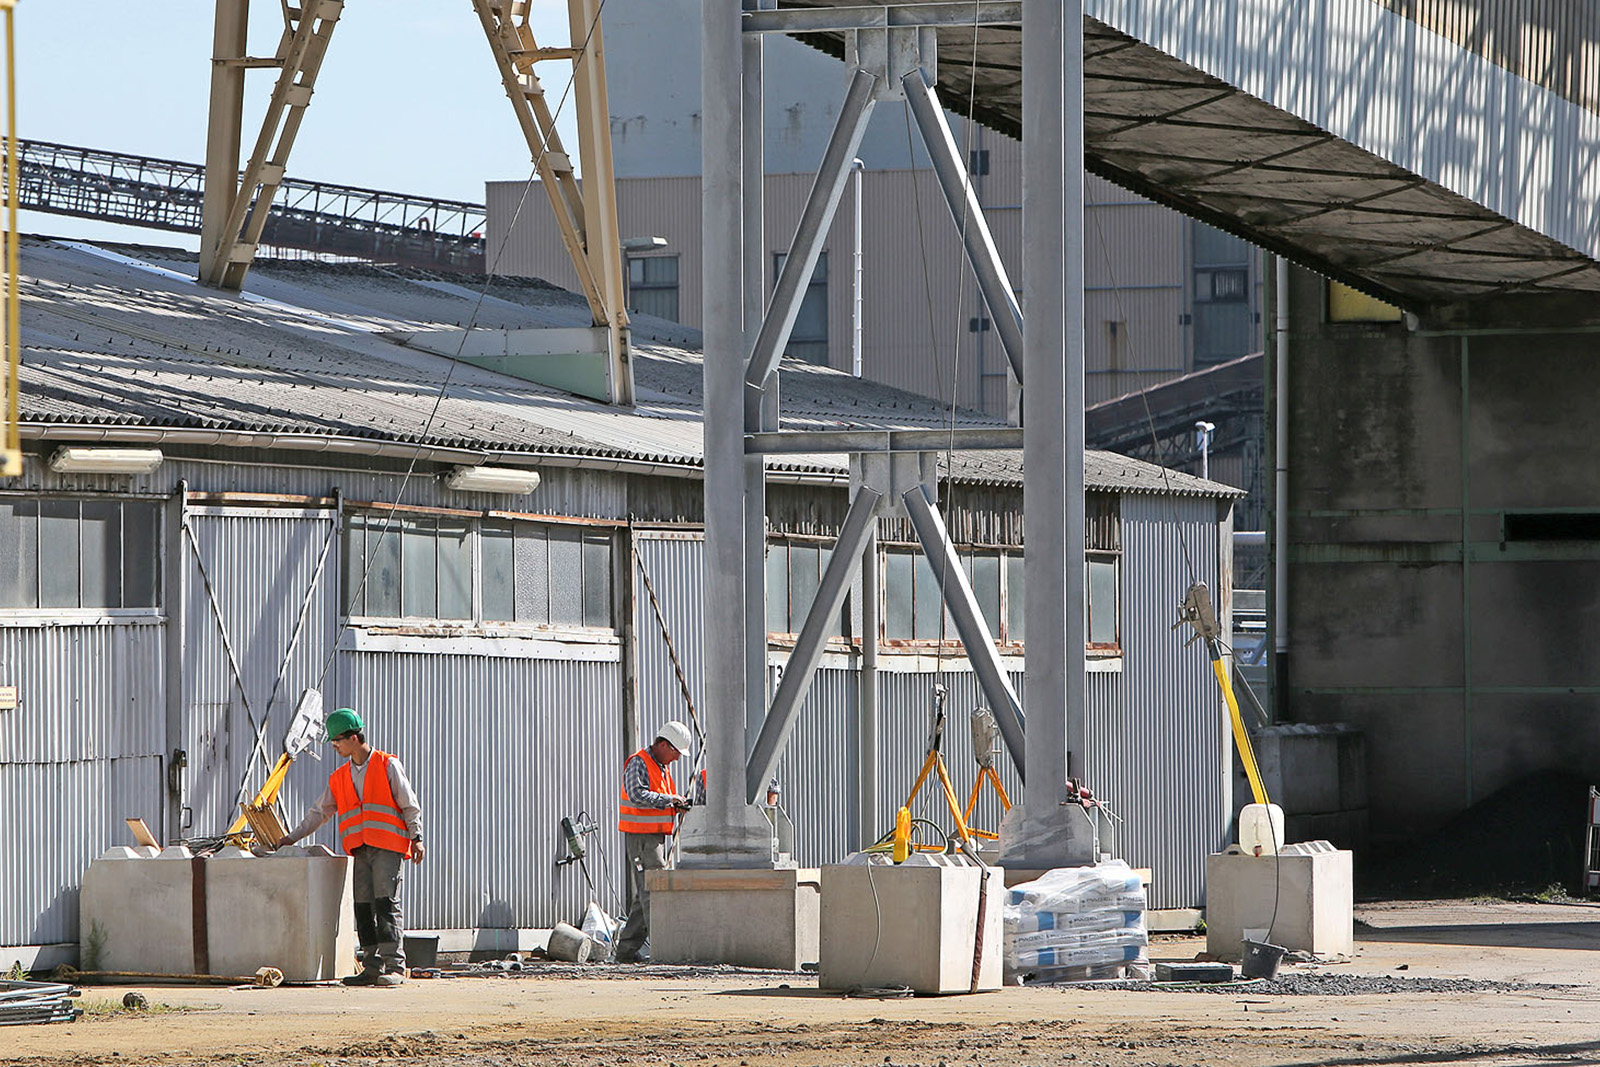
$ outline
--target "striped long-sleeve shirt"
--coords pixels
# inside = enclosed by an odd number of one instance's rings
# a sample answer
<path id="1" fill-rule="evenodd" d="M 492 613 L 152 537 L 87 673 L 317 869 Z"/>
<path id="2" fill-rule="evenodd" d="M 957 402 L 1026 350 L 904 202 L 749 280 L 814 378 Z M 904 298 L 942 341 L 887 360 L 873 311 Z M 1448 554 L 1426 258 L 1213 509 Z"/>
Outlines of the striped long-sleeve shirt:
<path id="1" fill-rule="evenodd" d="M 677 806 L 680 800 L 678 796 L 653 791 L 650 787 L 650 778 L 648 769 L 643 758 L 636 753 L 625 764 L 623 779 L 623 786 L 631 804 L 638 807 L 669 808 Z"/>

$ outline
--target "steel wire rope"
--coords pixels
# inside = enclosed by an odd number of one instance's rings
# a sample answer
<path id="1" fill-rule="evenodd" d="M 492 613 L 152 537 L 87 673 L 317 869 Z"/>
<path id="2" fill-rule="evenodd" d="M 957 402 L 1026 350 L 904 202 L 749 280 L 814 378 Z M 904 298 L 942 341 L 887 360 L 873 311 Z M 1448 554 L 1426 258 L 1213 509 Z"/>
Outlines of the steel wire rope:
<path id="1" fill-rule="evenodd" d="M 1147 426 L 1149 430 L 1157 466 L 1160 470 L 1169 508 L 1183 552 L 1187 575 L 1191 585 L 1196 581 L 1196 573 L 1189 544 L 1175 506 L 1169 472 L 1165 462 L 1165 456 L 1155 425 L 1146 390 L 1145 373 L 1138 358 L 1139 350 L 1123 300 L 1114 265 L 1099 215 L 1095 214 L 1093 218 L 1098 241 L 1113 297 L 1121 321 L 1128 334 L 1130 355 L 1134 356 L 1132 372 L 1139 383 L 1138 393 Z M 1085 208 L 1101 206 L 1088 199 L 1086 184 L 1084 202 Z M 1090 214 L 1086 209 L 1085 216 Z"/>
<path id="2" fill-rule="evenodd" d="M 427 438 L 442 406 L 468 338 L 477 321 L 516 223 L 526 204 L 544 159 L 549 152 L 549 138 L 544 138 L 505 231 L 492 258 L 486 261 L 484 279 L 471 313 L 463 328 L 456 354 L 450 360 L 422 427 L 416 434 L 416 446 L 393 502 L 385 507 L 386 514 L 372 552 L 363 551 L 361 576 L 356 588 L 340 607 L 340 621 L 331 641 L 315 687 L 321 691 L 338 652 L 343 635 L 350 627 L 350 608 L 367 587 L 372 568 L 372 556 L 388 535 L 423 451 L 428 447 Z M 580 47 L 576 47 L 573 66 L 552 116 L 552 121 L 559 119 L 565 107 L 600 20 L 606 0 L 600 0 Z"/>
<path id="3" fill-rule="evenodd" d="M 1133 372 L 1139 384 L 1138 393 L 1157 462 L 1167 494 L 1168 508 L 1183 552 L 1186 569 L 1191 588 L 1196 584 L 1196 573 L 1189 543 L 1177 511 L 1168 470 L 1146 391 L 1144 372 L 1138 358 L 1138 349 L 1133 331 L 1129 327 L 1129 350 L 1134 359 Z M 1130 321 L 1123 302 L 1121 288 L 1117 283 L 1116 272 L 1100 218 L 1096 213 L 1094 220 L 1097 238 L 1120 319 L 1126 329 Z M 1273 839 L 1274 879 L 1273 909 L 1264 938 L 1269 944 L 1279 911 L 1282 879 L 1281 855 L 1284 845 L 1271 818 L 1269 809 L 1268 826 Z M 1231 675 L 1236 656 L 1230 646 L 1216 639 L 1219 646 L 1226 648 L 1230 664 L 1228 670 Z M 1085 207 L 1098 206 L 1089 200 L 1085 194 Z"/>
<path id="4" fill-rule="evenodd" d="M 960 323 L 965 304 L 965 285 L 971 268 L 963 247 L 958 274 L 948 399 L 948 435 L 945 450 L 945 479 L 948 485 L 954 474 L 953 455 L 958 406 L 956 394 L 960 364 Z M 940 400 L 945 397 L 945 379 L 942 373 L 937 343 L 938 331 L 920 190 L 913 165 L 911 169 L 914 210 L 932 359 Z M 945 667 L 948 612 L 944 601 L 949 575 L 950 553 L 941 553 L 939 584 L 940 593 L 938 634 L 935 652 L 935 684 L 940 685 L 945 675 Z M 973 125 L 972 112 L 975 97 L 980 15 L 975 7 L 966 119 L 963 134 L 963 146 L 970 161 Z M 914 146 L 911 135 L 912 118 L 908 98 L 904 105 L 905 127 L 909 163 L 914 164 Z M 957 235 L 964 235 L 969 219 L 968 211 L 971 197 L 963 197 Z M 948 490 L 943 499 L 944 523 L 948 542 L 950 518 L 954 511 Z M 913 582 L 912 637 L 916 632 L 915 586 Z"/>

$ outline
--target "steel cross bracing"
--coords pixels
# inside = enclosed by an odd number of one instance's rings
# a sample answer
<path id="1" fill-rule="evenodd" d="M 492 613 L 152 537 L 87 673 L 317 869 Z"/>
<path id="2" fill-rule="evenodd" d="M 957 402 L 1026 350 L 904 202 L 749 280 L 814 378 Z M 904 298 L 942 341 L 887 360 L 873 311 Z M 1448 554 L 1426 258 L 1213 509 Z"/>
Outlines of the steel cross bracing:
<path id="1" fill-rule="evenodd" d="M 207 200 L 202 235 L 200 281 L 234 291 L 240 289 L 264 230 L 273 199 L 284 178 L 288 157 L 311 97 L 331 36 L 343 9 L 343 0 L 303 0 L 297 8 L 282 0 L 284 31 L 274 58 L 260 60 L 243 54 L 248 2 L 218 1 L 217 43 L 222 46 L 225 34 L 239 45 L 238 51 L 214 55 L 212 128 L 208 137 L 208 186 L 220 190 L 223 182 L 231 183 L 232 165 L 225 174 L 211 173 L 213 143 L 219 136 L 232 141 L 232 123 L 216 112 L 217 81 L 237 83 L 240 96 L 245 68 L 276 65 L 281 72 L 270 98 L 258 138 L 240 179 L 226 200 Z"/>
<path id="2" fill-rule="evenodd" d="M 613 180 L 600 18 L 600 0 L 567 0 L 573 47 L 541 48 L 528 25 L 531 0 L 472 0 L 560 228 L 605 351 L 607 401 L 632 405 L 634 395 L 624 271 Z M 217 0 L 204 198 L 201 221 L 200 280 L 231 291 L 240 289 L 263 235 L 334 28 L 343 12 L 343 0 L 280 0 L 285 28 L 278 49 L 270 59 L 247 55 L 249 0 Z M 580 185 L 555 129 L 555 117 L 533 68 L 540 60 L 564 60 L 573 63 L 572 85 L 585 181 Z M 240 177 L 236 178 L 241 140 L 245 71 L 263 66 L 280 70 L 257 140 Z"/>
<path id="3" fill-rule="evenodd" d="M 486 212 L 483 204 L 412 195 L 285 177 L 264 227 L 261 244 L 411 266 L 478 273 L 483 270 Z M 205 167 L 199 164 L 39 141 L 21 141 L 19 206 L 26 209 L 184 233 L 201 233 Z"/>
<path id="4" fill-rule="evenodd" d="M 614 403 L 633 403 L 626 291 L 613 179 L 599 9 L 601 0 L 568 0 L 572 48 L 540 48 L 529 22 L 531 0 L 472 0 L 507 92 L 591 312 L 594 324 L 608 329 L 611 347 L 609 364 Z M 534 66 L 544 60 L 568 60 L 574 64 L 573 90 L 578 118 L 581 162 L 586 179 L 580 184 L 556 128 L 555 119 Z"/>
<path id="5" fill-rule="evenodd" d="M 1007 846 L 1007 859 L 1037 868 L 1094 861 L 1099 850 L 1092 826 L 1065 809 L 1068 770 L 1084 773 L 1083 589 L 1065 575 L 1081 573 L 1084 554 L 1082 266 L 1082 13 L 1080 0 L 884 5 L 813 12 L 776 11 L 764 0 L 704 0 L 702 154 L 704 259 L 706 532 L 709 598 L 724 608 L 707 614 L 707 641 L 714 647 L 743 648 L 745 655 L 716 657 L 707 667 L 708 762 L 714 781 L 745 779 L 745 796 L 714 789 L 705 807 L 694 809 L 683 825 L 683 866 L 760 866 L 770 861 L 762 829 L 748 808 L 778 761 L 824 647 L 826 629 L 874 541 L 877 517 L 886 507 L 909 518 L 941 579 L 944 597 L 1025 783 L 1024 811 Z M 1025 394 L 1025 495 L 1043 503 L 1030 527 L 1029 582 L 1043 593 L 1028 600 L 1029 692 L 1040 708 L 1024 747 L 1023 716 L 936 509 L 937 443 L 907 435 L 777 431 L 779 359 L 874 103 L 908 96 L 992 318 L 1001 321 L 1012 373 L 1036 386 Z M 996 22 L 1023 23 L 1026 110 L 1024 223 L 1030 235 L 1028 331 L 930 86 L 935 82 L 936 27 Z M 771 299 L 762 314 L 759 263 L 765 253 L 758 209 L 761 183 L 761 33 L 844 30 L 850 85 Z M 805 449 L 853 452 L 851 510 L 771 706 L 764 699 L 765 633 L 761 560 L 764 552 L 764 453 Z M 1017 430 L 987 441 L 980 430 L 961 445 L 1016 448 Z M 875 725 L 863 724 L 862 738 L 876 737 Z"/>

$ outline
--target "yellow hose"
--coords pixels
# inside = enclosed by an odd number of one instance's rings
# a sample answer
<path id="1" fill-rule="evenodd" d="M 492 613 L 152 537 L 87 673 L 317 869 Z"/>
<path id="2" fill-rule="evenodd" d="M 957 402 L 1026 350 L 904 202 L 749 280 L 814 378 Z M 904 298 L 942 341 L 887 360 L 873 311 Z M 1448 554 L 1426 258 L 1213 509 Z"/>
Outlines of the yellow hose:
<path id="1" fill-rule="evenodd" d="M 1233 689 L 1226 659 L 1220 656 L 1212 658 L 1212 667 L 1223 693 L 1229 712 L 1234 739 L 1256 802 L 1262 804 L 1268 803 L 1268 797 L 1260 775 L 1248 734 L 1243 723 L 1237 700 Z"/>

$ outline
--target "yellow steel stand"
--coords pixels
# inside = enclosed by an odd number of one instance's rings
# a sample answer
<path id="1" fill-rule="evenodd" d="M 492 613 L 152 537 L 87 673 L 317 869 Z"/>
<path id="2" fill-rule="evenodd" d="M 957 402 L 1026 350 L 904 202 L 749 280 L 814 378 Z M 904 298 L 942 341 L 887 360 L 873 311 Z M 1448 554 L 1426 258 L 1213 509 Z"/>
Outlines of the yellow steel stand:
<path id="1" fill-rule="evenodd" d="M 991 765 L 983 765 L 980 769 L 962 817 L 968 824 L 972 834 L 990 840 L 999 840 L 999 834 L 971 827 L 970 821 L 984 783 L 989 782 L 998 796 L 1004 812 L 1011 809 L 1011 801 L 997 773 Z"/>
<path id="2" fill-rule="evenodd" d="M 4 11 L 6 58 L 6 104 L 7 126 L 5 153 L 6 188 L 5 269 L 5 308 L 3 343 L 5 363 L 4 396 L 5 419 L 3 439 L 0 443 L 0 477 L 16 477 L 22 474 L 22 456 L 20 444 L 19 369 L 22 347 L 20 332 L 18 190 L 19 157 L 16 121 L 14 18 L 15 0 L 0 0 L 0 10 Z"/>

